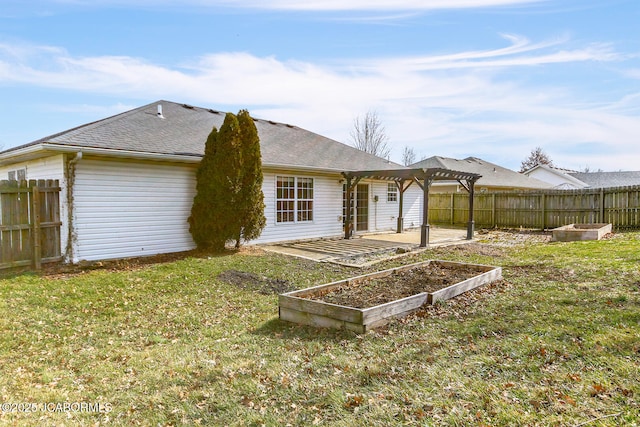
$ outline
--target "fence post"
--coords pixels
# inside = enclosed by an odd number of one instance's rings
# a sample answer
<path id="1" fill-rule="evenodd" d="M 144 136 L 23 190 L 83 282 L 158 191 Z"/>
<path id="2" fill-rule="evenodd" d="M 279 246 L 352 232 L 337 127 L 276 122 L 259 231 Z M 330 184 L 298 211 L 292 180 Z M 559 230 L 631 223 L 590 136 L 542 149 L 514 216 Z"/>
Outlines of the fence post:
<path id="1" fill-rule="evenodd" d="M 600 188 L 600 210 L 599 208 L 600 214 L 600 218 L 599 222 L 604 223 L 605 221 L 604 214 L 605 210 L 605 206 L 604 187 Z"/>
<path id="2" fill-rule="evenodd" d="M 33 229 L 33 254 L 34 268 L 39 270 L 41 267 L 41 259 L 42 251 L 41 245 L 40 212 L 40 191 L 37 185 L 32 188 L 32 207 Z"/>
<path id="3" fill-rule="evenodd" d="M 494 228 L 497 226 L 496 219 L 496 195 L 494 192 L 492 195 L 492 205 L 491 218 L 491 222 Z"/>
<path id="4" fill-rule="evenodd" d="M 542 193 L 541 198 L 542 221 L 542 230 L 544 231 L 546 228 L 546 197 L 545 193 Z"/>
<path id="5" fill-rule="evenodd" d="M 454 193 L 451 193 L 450 200 L 450 225 L 454 225 L 454 219 L 455 213 L 454 204 L 455 198 Z"/>

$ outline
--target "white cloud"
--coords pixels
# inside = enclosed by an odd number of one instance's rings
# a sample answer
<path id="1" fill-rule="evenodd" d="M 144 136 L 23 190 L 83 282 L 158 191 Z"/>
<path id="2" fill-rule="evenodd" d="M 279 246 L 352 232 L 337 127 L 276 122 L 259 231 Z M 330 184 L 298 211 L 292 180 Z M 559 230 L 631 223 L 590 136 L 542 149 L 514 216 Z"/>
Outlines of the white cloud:
<path id="1" fill-rule="evenodd" d="M 351 63 L 325 64 L 280 60 L 276 57 L 260 57 L 244 52 L 214 53 L 172 68 L 151 63 L 142 59 L 123 56 L 77 57 L 58 47 L 0 44 L 0 84 L 36 86 L 93 94 L 108 94 L 132 100 L 167 99 L 215 108 L 221 105 L 249 108 L 254 116 L 295 124 L 347 143 L 354 117 L 372 108 L 377 110 L 396 149 L 394 155 L 398 160 L 403 146 L 412 146 L 419 155 L 480 156 L 516 169 L 520 161 L 533 147 L 543 146 L 561 166 L 576 168 L 587 165 L 604 169 L 637 168 L 639 153 L 636 147 L 640 124 L 637 114 L 640 98 L 637 94 L 628 94 L 613 102 L 578 102 L 567 87 L 529 87 L 509 70 L 555 63 L 578 64 L 587 61 L 615 61 L 621 59 L 609 45 L 599 45 L 571 48 L 566 38 L 536 43 L 515 35 L 507 35 L 509 45 L 504 48 L 417 57 L 379 58 Z M 608 147 L 592 161 L 579 149 L 586 145 Z"/>
<path id="2" fill-rule="evenodd" d="M 307 0 L 303 1 L 297 0 L 273 0 L 261 1 L 255 0 L 251 1 L 243 0 L 233 1 L 229 0 L 224 2 L 238 6 L 247 6 L 259 8 L 294 10 L 413 10 L 454 9 L 492 7 L 537 3 L 542 0 Z M 211 2 L 204 0 L 201 2 L 206 4 Z"/>
<path id="3" fill-rule="evenodd" d="M 168 6 L 184 6 L 189 5 L 203 7 L 218 7 L 222 6 L 240 8 L 305 11 L 368 11 L 411 10 L 415 11 L 445 9 L 469 9 L 525 5 L 548 2 L 550 0 L 127 0 L 48 0 L 62 4 L 98 6 L 103 5 L 120 5 L 149 7 Z"/>

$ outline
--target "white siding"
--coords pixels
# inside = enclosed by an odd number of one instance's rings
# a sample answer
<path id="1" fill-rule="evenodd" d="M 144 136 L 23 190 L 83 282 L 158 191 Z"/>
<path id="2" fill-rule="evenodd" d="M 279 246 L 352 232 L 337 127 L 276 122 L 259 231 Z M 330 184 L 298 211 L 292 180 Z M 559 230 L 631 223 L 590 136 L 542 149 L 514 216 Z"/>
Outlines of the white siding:
<path id="1" fill-rule="evenodd" d="M 374 231 L 386 231 L 395 230 L 397 226 L 397 218 L 399 210 L 399 196 L 397 202 L 387 202 L 387 191 L 388 181 L 371 181 L 369 184 L 370 199 L 369 204 L 369 230 Z M 377 196 L 378 201 L 375 200 Z"/>
<path id="2" fill-rule="evenodd" d="M 0 167 L 0 179 L 5 180 L 8 178 L 8 172 L 13 170 L 26 169 L 26 180 L 36 179 L 55 179 L 59 180 L 61 189 L 60 196 L 60 216 L 62 224 L 60 232 L 61 242 L 61 253 L 65 254 L 68 237 L 68 222 L 67 220 L 68 214 L 66 184 L 64 173 L 64 155 L 60 154 L 43 158 L 9 165 Z"/>
<path id="3" fill-rule="evenodd" d="M 102 160 L 85 158 L 77 164 L 74 197 L 74 209 L 75 238 L 74 261 L 106 259 L 149 255 L 187 250 L 194 248 L 187 222 L 195 192 L 195 165 L 161 164 Z M 253 244 L 281 241 L 338 236 L 342 235 L 342 186 L 339 175 L 331 176 L 293 172 L 265 172 L 263 187 L 267 224 L 260 238 L 249 243 Z M 278 175 L 314 178 L 314 221 L 306 222 L 276 224 L 276 179 Z"/>
<path id="4" fill-rule="evenodd" d="M 566 177 L 560 172 L 555 173 L 551 171 L 542 168 L 538 168 L 527 174 L 526 175 L 544 182 L 551 183 L 555 188 L 572 189 L 576 189 L 583 188 L 587 185 L 580 185 L 571 179 Z"/>
<path id="5" fill-rule="evenodd" d="M 404 196 L 403 208 L 404 224 L 405 229 L 421 227 L 422 222 L 423 190 L 415 183 L 405 191 Z"/>
<path id="6" fill-rule="evenodd" d="M 340 175 L 331 176 L 293 172 L 280 172 L 264 171 L 263 191 L 265 199 L 265 216 L 267 220 L 267 224 L 260 238 L 250 243 L 262 243 L 313 238 L 339 236 L 343 233 L 342 216 L 342 184 Z M 314 203 L 313 222 L 276 223 L 276 176 L 291 176 L 314 179 Z"/>
<path id="7" fill-rule="evenodd" d="M 26 179 L 59 179 L 61 183 L 64 178 L 63 155 L 62 154 L 25 162 L 17 163 L 7 166 L 0 167 L 0 179 L 6 180 L 8 177 L 8 171 L 22 169 L 26 169 Z"/>
<path id="8" fill-rule="evenodd" d="M 150 255 L 188 250 L 194 248 L 187 221 L 195 192 L 195 165 L 102 160 L 86 158 L 77 162 L 74 191 L 74 222 L 75 228 L 73 261 L 107 259 Z"/>
<path id="9" fill-rule="evenodd" d="M 391 202 L 387 201 L 387 187 L 388 181 L 370 181 L 370 208 L 369 229 L 372 231 L 388 231 L 397 229 L 397 219 L 399 212 L 399 204 L 400 196 L 398 191 L 397 202 Z M 415 183 L 405 191 L 403 198 L 403 206 L 404 228 L 420 227 L 422 218 L 422 190 Z M 375 201 L 375 196 L 378 196 L 378 202 Z"/>

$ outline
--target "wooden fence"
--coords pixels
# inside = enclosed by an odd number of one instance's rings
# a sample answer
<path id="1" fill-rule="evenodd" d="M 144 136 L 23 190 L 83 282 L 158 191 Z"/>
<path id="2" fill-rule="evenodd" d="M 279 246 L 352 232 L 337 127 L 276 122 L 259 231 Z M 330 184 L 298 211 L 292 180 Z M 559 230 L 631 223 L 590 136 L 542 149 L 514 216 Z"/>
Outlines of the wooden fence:
<path id="1" fill-rule="evenodd" d="M 616 229 L 640 228 L 640 186 L 575 190 L 554 190 L 519 192 L 476 193 L 474 199 L 474 218 L 476 227 L 502 227 L 506 228 L 517 227 L 540 229 L 548 229 L 575 223 L 611 223 Z M 445 225 L 466 226 L 468 219 L 468 193 L 434 193 L 429 195 L 429 223 L 436 225 Z"/>
<path id="2" fill-rule="evenodd" d="M 50 180 L 10 181 L 2 180 L 0 184 L 0 269 L 23 266 L 32 266 L 37 269 L 41 268 L 41 263 L 61 260 L 60 230 L 61 226 L 60 215 L 60 189 L 58 180 Z"/>

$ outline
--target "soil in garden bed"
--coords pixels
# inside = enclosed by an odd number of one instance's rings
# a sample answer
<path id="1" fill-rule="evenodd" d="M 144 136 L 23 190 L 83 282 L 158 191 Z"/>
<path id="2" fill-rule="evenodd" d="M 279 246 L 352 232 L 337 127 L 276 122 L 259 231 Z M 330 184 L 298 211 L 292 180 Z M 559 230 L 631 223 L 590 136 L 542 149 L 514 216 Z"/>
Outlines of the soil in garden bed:
<path id="1" fill-rule="evenodd" d="M 362 309 L 372 307 L 424 292 L 434 292 L 483 273 L 487 271 L 472 265 L 450 266 L 444 266 L 436 262 L 431 263 L 395 273 L 385 277 L 366 279 L 360 282 L 347 285 L 343 285 L 307 296 L 307 298 L 344 306 Z"/>

